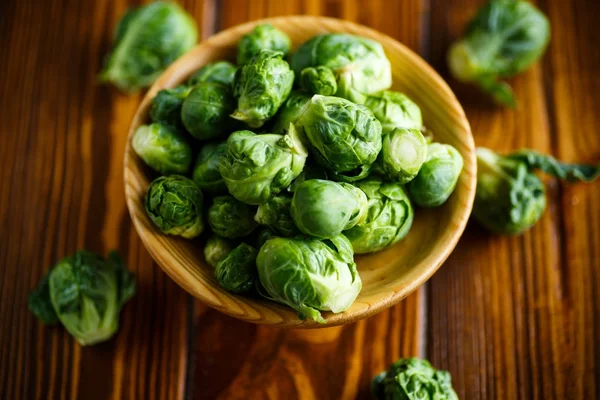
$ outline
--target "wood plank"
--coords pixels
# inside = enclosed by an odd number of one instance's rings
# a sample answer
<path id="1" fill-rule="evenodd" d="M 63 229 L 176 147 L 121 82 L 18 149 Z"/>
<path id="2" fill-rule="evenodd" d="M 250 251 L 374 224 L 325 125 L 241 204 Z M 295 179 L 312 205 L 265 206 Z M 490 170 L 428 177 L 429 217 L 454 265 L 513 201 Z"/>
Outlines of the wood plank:
<path id="1" fill-rule="evenodd" d="M 369 387 L 372 377 L 401 356 L 418 355 L 423 344 L 420 336 L 423 320 L 421 314 L 423 291 L 419 290 L 396 306 L 373 317 L 348 326 L 306 331 L 257 326 L 241 322 L 216 312 L 199 302 L 195 303 L 192 358 L 188 380 L 188 397 L 202 399 L 282 398 L 295 399 L 325 399 L 370 398 Z M 422 48 L 421 23 L 427 12 L 425 1 L 413 0 L 376 1 L 338 0 L 317 1 L 313 0 L 282 1 L 278 0 L 224 0 L 220 2 L 218 27 L 222 29 L 250 20 L 280 15 L 299 14 L 325 15 L 357 21 L 386 33 L 417 50 Z"/>
<path id="2" fill-rule="evenodd" d="M 519 237 L 501 237 L 489 235 L 472 222 L 453 255 L 434 277 L 430 284 L 428 356 L 436 366 L 451 370 L 459 397 L 471 399 L 563 399 L 596 398 L 588 383 L 594 376 L 599 353 L 594 348 L 594 327 L 583 330 L 595 317 L 590 313 L 599 304 L 593 299 L 593 290 L 583 284 L 594 277 L 591 265 L 598 264 L 593 252 L 600 244 L 594 221 L 584 223 L 597 216 L 597 207 L 591 212 L 593 194 L 598 191 L 598 184 L 570 188 L 565 193 L 555 180 L 546 178 L 548 186 L 548 208 L 542 220 L 530 231 Z M 580 105 L 581 113 L 591 109 L 583 81 L 576 81 L 573 88 L 571 75 L 560 73 L 550 76 L 542 66 L 552 60 L 554 66 L 569 57 L 564 54 L 570 46 L 584 42 L 578 18 L 565 19 L 563 13 L 574 3 L 581 5 L 585 1 L 556 3 L 552 20 L 554 42 L 542 63 L 511 81 L 520 103 L 519 110 L 504 110 L 492 105 L 472 88 L 452 82 L 467 113 L 478 145 L 490 147 L 501 152 L 526 147 L 575 159 L 571 137 L 586 143 L 586 159 L 598 151 L 593 117 L 588 117 L 587 130 L 581 129 L 581 121 L 569 118 L 569 110 Z M 433 0 L 432 5 L 432 62 L 435 67 L 445 72 L 445 53 L 451 41 L 461 33 L 467 21 L 484 1 L 464 0 Z M 580 69 L 589 71 L 588 82 L 599 65 L 593 57 L 572 61 L 569 73 L 577 76 Z M 554 117 L 564 125 L 559 130 L 549 124 L 549 111 L 554 112 Z M 568 206 L 575 193 L 581 200 L 581 207 Z M 579 89 L 581 102 L 570 105 L 575 89 Z M 553 90 L 560 103 L 547 104 Z M 576 342 L 580 352 L 589 351 L 587 356 L 573 354 Z M 569 83 L 556 90 L 555 81 Z M 576 263 L 583 276 L 570 269 Z M 556 38 L 565 32 L 571 32 L 569 38 Z M 572 391 L 574 382 L 581 392 Z M 590 18 L 588 35 L 592 33 Z"/>
<path id="3" fill-rule="evenodd" d="M 566 349 L 560 358 L 564 373 L 563 384 L 568 385 L 569 389 L 564 398 L 581 399 L 600 399 L 600 272 L 598 268 L 600 264 L 600 181 L 585 185 L 560 185 L 562 216 L 560 222 L 562 230 L 561 243 L 563 254 L 561 269 L 564 298 L 562 302 L 566 316 L 565 323 L 565 335 Z M 600 34 L 595 17 L 600 11 L 600 3 L 591 1 L 555 2 L 546 0 L 543 5 L 553 24 L 553 36 L 550 55 L 546 60 L 547 81 L 550 87 L 549 94 L 550 107 L 555 113 L 550 119 L 552 129 L 555 154 L 566 161 L 600 163 L 600 146 L 598 105 L 600 101 L 600 82 L 596 73 L 600 68 Z"/>
<path id="4" fill-rule="evenodd" d="M 190 298 L 154 264 L 131 226 L 124 199 L 122 175 L 122 159 L 128 127 L 140 99 L 139 95 L 125 95 L 108 86 L 97 85 L 96 75 L 109 48 L 115 24 L 125 10 L 138 1 L 88 2 L 65 0 L 38 2 L 26 1 L 2 3 L 0 15 L 0 51 L 3 61 L 0 67 L 0 118 L 3 122 L 0 138 L 0 235 L 3 243 L 0 247 L 1 272 L 0 289 L 0 398 L 87 398 L 182 398 L 185 375 Z M 123 310 L 119 334 L 109 342 L 83 349 L 61 328 L 44 328 L 27 310 L 27 295 L 52 264 L 81 247 L 104 254 L 117 247 L 137 277 L 139 293 Z M 184 4 L 201 22 L 203 3 L 189 1 Z"/>

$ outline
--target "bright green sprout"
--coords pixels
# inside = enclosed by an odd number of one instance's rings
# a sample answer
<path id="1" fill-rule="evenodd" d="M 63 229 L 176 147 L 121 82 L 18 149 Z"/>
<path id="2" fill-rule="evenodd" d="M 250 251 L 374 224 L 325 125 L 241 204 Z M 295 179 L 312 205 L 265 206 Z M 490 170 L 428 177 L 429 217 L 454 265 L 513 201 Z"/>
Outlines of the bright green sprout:
<path id="1" fill-rule="evenodd" d="M 349 230 L 344 231 L 344 235 L 351 241 L 355 254 L 361 254 L 380 251 L 397 243 L 407 235 L 412 225 L 414 218 L 414 211 L 410 201 L 402 186 L 398 183 L 384 182 L 376 178 L 369 178 L 356 183 L 357 187 L 366 194 L 368 201 L 368 207 L 365 219 Z"/>
<path id="2" fill-rule="evenodd" d="M 143 161 L 152 169 L 163 174 L 186 173 L 189 169 L 192 158 L 192 151 L 190 146 L 186 141 L 181 133 L 176 128 L 159 123 L 154 123 L 150 125 L 141 125 L 134 134 L 131 142 L 134 150 Z"/>
<path id="3" fill-rule="evenodd" d="M 453 147 L 447 144 L 431 143 L 428 147 L 427 154 L 427 158 L 416 177 L 408 184 L 409 192 L 411 200 L 420 207 L 428 208 L 437 207 L 445 203 L 454 190 L 463 167 L 463 159 L 459 152 Z"/>
<path id="4" fill-rule="evenodd" d="M 177 175 L 158 177 L 150 185 L 146 194 L 145 203 L 146 212 L 156 227 L 166 234 L 181 236 L 185 238 L 193 238 L 202 233 L 204 226 L 202 219 L 202 208 L 203 196 L 201 191 L 193 181 L 185 177 Z"/>
<path id="5" fill-rule="evenodd" d="M 258 135 L 249 131 L 238 131 L 231 134 L 227 142 L 227 153 L 220 158 L 219 170 L 230 193 L 237 199 L 248 204 L 258 205 L 266 202 L 290 185 L 293 179 L 297 177 L 303 170 L 307 154 L 306 150 L 293 128 L 287 135 L 265 134 Z"/>
<path id="6" fill-rule="evenodd" d="M 311 179 L 299 184 L 294 193 L 291 205 L 290 212 L 295 224 L 302 233 L 322 239 L 334 237 L 360 223 L 365 219 L 367 210 L 367 198 L 364 192 L 349 183 L 339 183 L 327 180 Z"/>
<path id="7" fill-rule="evenodd" d="M 320 240 L 308 237 L 284 238 L 275 237 L 267 240 L 260 250 L 256 261 L 260 282 L 270 299 L 287 305 L 297 311 L 302 318 L 311 318 L 320 324 L 326 322 L 319 311 L 343 312 L 353 303 L 362 287 L 362 283 L 354 262 L 352 246 L 346 237 L 340 235 L 328 240 Z"/>
<path id="8" fill-rule="evenodd" d="M 237 109 L 230 116 L 241 121 L 253 128 L 259 128 L 268 120 L 275 115 L 280 107 L 290 94 L 294 80 L 294 73 L 290 68 L 288 63 L 282 58 L 283 53 L 269 50 L 262 50 L 245 65 L 236 72 L 233 85 L 234 95 L 237 100 Z"/>
<path id="9" fill-rule="evenodd" d="M 276 51 L 282 53 L 285 59 L 291 48 L 291 41 L 285 33 L 269 24 L 262 24 L 257 26 L 249 33 L 243 36 L 238 43 L 238 47 L 237 64 L 241 66 L 250 62 L 252 58 L 261 52 L 261 50 L 267 50 Z"/>

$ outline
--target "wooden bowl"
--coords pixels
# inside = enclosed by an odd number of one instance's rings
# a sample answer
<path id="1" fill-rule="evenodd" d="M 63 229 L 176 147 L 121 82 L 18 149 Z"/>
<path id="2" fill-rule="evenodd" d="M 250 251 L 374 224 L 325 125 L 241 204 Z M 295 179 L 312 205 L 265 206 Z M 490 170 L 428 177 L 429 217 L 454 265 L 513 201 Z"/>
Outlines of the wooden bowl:
<path id="1" fill-rule="evenodd" d="M 321 327 L 349 323 L 374 314 L 399 302 L 430 278 L 451 253 L 464 230 L 472 207 L 476 181 L 476 166 L 473 139 L 463 109 L 448 86 L 434 70 L 416 54 L 390 37 L 358 24 L 330 18 L 306 16 L 289 16 L 250 22 L 224 31 L 211 37 L 194 48 L 169 67 L 146 94 L 132 122 L 124 159 L 125 193 L 128 207 L 135 226 L 142 240 L 154 259 L 171 278 L 192 295 L 218 310 L 235 317 L 254 323 L 301 327 Z M 420 106 L 426 126 L 435 134 L 435 140 L 453 145 L 464 156 L 464 167 L 455 191 L 446 204 L 439 208 L 429 210 L 417 209 L 414 224 L 407 238 L 396 245 L 381 252 L 355 257 L 364 287 L 355 302 L 346 312 L 338 314 L 323 313 L 327 323 L 322 325 L 310 320 L 300 320 L 293 310 L 272 302 L 231 294 L 220 288 L 215 280 L 212 268 L 206 264 L 203 255 L 203 243 L 199 240 L 188 240 L 162 234 L 153 225 L 144 211 L 144 197 L 150 181 L 147 169 L 131 147 L 131 137 L 137 128 L 148 121 L 148 113 L 151 100 L 159 90 L 176 86 L 205 64 L 222 59 L 234 60 L 238 40 L 255 26 L 268 21 L 289 35 L 295 47 L 316 35 L 329 32 L 347 32 L 374 39 L 383 45 L 392 66 L 394 89 L 404 92 Z"/>

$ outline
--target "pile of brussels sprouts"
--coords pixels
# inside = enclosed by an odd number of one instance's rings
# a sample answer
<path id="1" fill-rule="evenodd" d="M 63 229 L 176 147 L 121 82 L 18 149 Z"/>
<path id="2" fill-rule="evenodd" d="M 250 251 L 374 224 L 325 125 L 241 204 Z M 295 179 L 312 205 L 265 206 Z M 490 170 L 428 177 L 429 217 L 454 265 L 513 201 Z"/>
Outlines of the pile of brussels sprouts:
<path id="1" fill-rule="evenodd" d="M 421 110 L 407 95 L 391 90 L 391 67 L 381 45 L 373 40 L 348 34 L 331 33 L 314 37 L 290 54 L 291 43 L 286 34 L 266 23 L 257 27 L 238 42 L 237 65 L 222 60 L 204 66 L 180 86 L 160 91 L 152 101 L 149 124 L 141 126 L 133 135 L 132 147 L 145 164 L 160 175 L 149 185 L 144 206 L 154 225 L 164 233 L 192 239 L 210 230 L 204 250 L 207 263 L 214 267 L 219 286 L 233 293 L 262 296 L 295 309 L 301 316 L 324 322 L 321 311 L 343 312 L 354 302 L 362 286 L 353 255 L 380 251 L 399 242 L 408 234 L 414 219 L 415 207 L 438 207 L 445 202 L 454 190 L 464 162 L 459 152 L 450 145 L 432 142 L 424 137 Z"/>

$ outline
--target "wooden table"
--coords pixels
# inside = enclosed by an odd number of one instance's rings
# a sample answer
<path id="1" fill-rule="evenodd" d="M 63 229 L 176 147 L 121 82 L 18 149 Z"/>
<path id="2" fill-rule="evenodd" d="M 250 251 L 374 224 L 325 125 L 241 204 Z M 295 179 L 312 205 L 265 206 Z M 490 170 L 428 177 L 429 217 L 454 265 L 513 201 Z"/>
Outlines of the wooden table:
<path id="1" fill-rule="evenodd" d="M 460 399 L 600 399 L 600 182 L 587 185 L 564 185 L 547 178 L 549 206 L 541 222 L 521 237 L 493 237 L 471 223 L 452 256 L 426 286 L 396 306 L 369 319 L 348 326 L 312 331 L 283 330 L 252 325 L 225 316 L 194 300 L 171 281 L 151 259 L 131 225 L 123 195 L 122 158 L 128 126 L 141 97 L 125 95 L 110 87 L 97 85 L 95 80 L 119 16 L 138 1 L 64 0 L 4 0 L 0 2 L 0 306 L 0 399 L 103 398 L 150 399 L 210 398 L 335 399 L 369 398 L 369 379 L 399 357 L 417 355 L 429 358 L 435 366 L 450 370 Z M 502 151 L 529 146 L 571 162 L 600 160 L 600 40 L 598 0 L 543 0 L 536 2 L 552 21 L 552 43 L 543 61 L 511 82 L 521 103 L 517 111 L 495 107 L 473 90 L 450 81 L 466 110 L 478 144 Z M 446 77 L 445 52 L 482 0 L 186 0 L 181 3 L 197 19 L 203 37 L 245 21 L 283 14 L 325 15 L 356 21 L 391 35 L 421 54 Z M 60 328 L 44 328 L 27 310 L 26 297 L 47 269 L 60 258 L 82 247 L 101 253 L 118 248 L 138 278 L 139 292 L 122 314 L 119 336 L 107 343 L 83 349 Z"/>

